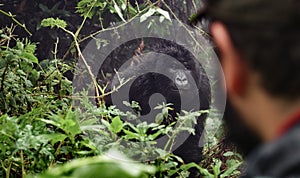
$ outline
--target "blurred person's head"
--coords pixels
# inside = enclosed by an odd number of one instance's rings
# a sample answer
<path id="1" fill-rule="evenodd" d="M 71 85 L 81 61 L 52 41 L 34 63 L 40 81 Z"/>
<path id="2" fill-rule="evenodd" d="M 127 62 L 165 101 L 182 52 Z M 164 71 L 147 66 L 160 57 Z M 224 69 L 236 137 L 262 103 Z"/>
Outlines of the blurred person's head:
<path id="1" fill-rule="evenodd" d="M 202 15 L 207 16 L 211 21 L 210 30 L 216 45 L 217 45 L 226 80 L 226 86 L 230 102 L 240 115 L 243 121 L 248 127 L 252 129 L 265 141 L 270 141 L 276 138 L 280 129 L 287 119 L 299 109 L 300 97 L 300 0 L 294 0 L 208 0 L 206 9 Z"/>

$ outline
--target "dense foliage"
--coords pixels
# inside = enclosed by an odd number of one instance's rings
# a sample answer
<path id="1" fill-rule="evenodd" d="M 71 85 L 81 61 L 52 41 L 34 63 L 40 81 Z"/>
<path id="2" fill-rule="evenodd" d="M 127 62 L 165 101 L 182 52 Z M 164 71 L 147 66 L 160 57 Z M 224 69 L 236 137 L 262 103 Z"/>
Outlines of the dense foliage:
<path id="1" fill-rule="evenodd" d="M 36 1 L 34 5 L 39 7 L 45 14 L 38 17 L 50 17 L 46 19 L 36 19 L 34 31 L 44 30 L 44 27 L 59 28 L 50 30 L 60 35 L 53 36 L 54 43 L 46 45 L 52 47 L 47 51 L 43 50 L 47 56 L 36 52 L 36 43 L 32 43 L 25 37 L 16 37 L 14 29 L 18 28 L 26 32 L 31 32 L 11 14 L 4 10 L 0 11 L 1 15 L 9 18 L 14 25 L 7 24 L 0 31 L 0 156 L 1 163 L 0 177 L 39 177 L 43 178 L 58 177 L 94 177 L 99 174 L 103 177 L 188 177 L 190 168 L 196 168 L 202 176 L 211 177 L 234 177 L 239 174 L 238 166 L 242 163 L 240 156 L 228 148 L 216 144 L 222 136 L 208 135 L 213 142 L 208 142 L 204 151 L 205 159 L 199 164 L 193 163 L 185 164 L 181 158 L 168 152 L 177 134 L 183 131 L 194 132 L 191 126 L 204 111 L 185 112 L 176 119 L 182 125 L 174 130 L 172 125 L 147 124 L 141 121 L 136 125 L 121 120 L 120 116 L 138 120 L 135 114 L 122 112 L 113 106 L 108 107 L 102 102 L 98 108 L 90 103 L 86 92 L 78 93 L 73 93 L 72 82 L 65 76 L 66 72 L 74 71 L 74 67 L 71 62 L 66 62 L 64 58 L 72 59 L 81 54 L 81 44 L 98 32 L 86 34 L 84 26 L 93 24 L 93 29 L 104 30 L 110 23 L 127 21 L 140 15 L 144 18 L 154 15 L 158 15 L 168 18 L 172 17 L 181 20 L 175 15 L 182 12 L 178 9 L 174 8 L 176 3 L 183 3 L 185 14 L 192 14 L 187 7 L 199 4 L 193 1 L 159 1 L 155 2 L 147 1 L 132 3 L 128 1 L 114 0 L 82 0 L 77 3 L 71 2 L 76 5 L 76 19 L 81 19 L 81 23 L 75 25 L 68 21 L 70 16 L 74 16 L 71 10 L 62 6 L 61 2 L 54 3 L 51 9 L 46 3 Z M 169 135 L 169 140 L 166 144 L 165 149 L 155 148 L 155 139 L 163 134 Z M 162 104 L 156 108 L 162 111 L 157 120 L 166 116 L 171 108 L 169 104 Z M 60 52 L 60 42 L 65 40 L 71 42 Z M 160 158 L 155 160 L 149 160 L 145 154 L 149 152 Z M 137 163 L 129 160 L 139 156 L 143 162 Z M 138 108 L 137 103 L 124 103 L 129 107 Z M 209 127 L 213 127 L 213 118 L 208 118 L 207 123 Z M 130 145 L 130 151 L 124 147 L 123 141 Z M 40 37 L 38 39 L 40 44 L 47 43 Z M 111 155 L 116 155 L 122 161 L 114 159 Z M 131 142 L 137 140 L 143 142 Z"/>

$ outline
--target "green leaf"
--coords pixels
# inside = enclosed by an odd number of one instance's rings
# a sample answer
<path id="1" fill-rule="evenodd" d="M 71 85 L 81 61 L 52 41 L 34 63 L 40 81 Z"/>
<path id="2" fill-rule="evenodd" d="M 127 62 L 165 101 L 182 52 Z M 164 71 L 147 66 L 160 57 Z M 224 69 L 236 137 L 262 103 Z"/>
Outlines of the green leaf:
<path id="1" fill-rule="evenodd" d="M 35 177 L 39 178 L 43 178 L 66 177 L 85 177 L 89 178 L 90 177 L 113 178 L 136 178 L 149 177 L 146 175 L 151 175 L 155 173 L 156 169 L 152 166 L 136 163 L 130 160 L 124 156 L 119 153 L 115 153 L 111 151 L 106 155 L 88 158 L 74 160 L 66 164 L 50 169 L 47 172 Z"/>
<path id="2" fill-rule="evenodd" d="M 45 139 L 50 141 L 51 143 L 51 145 L 53 145 L 58 142 L 60 142 L 66 139 L 67 137 L 67 135 L 58 133 L 53 133 L 55 134 L 48 134 L 42 135 L 42 138 L 46 138 Z"/>
<path id="3" fill-rule="evenodd" d="M 78 13 L 82 16 L 90 19 L 98 13 L 105 9 L 106 5 L 107 7 L 107 2 L 102 0 L 103 1 L 95 0 L 81 0 L 77 3 L 76 12 Z"/>
<path id="4" fill-rule="evenodd" d="M 233 152 L 229 151 L 225 153 L 224 152 L 223 156 L 228 157 L 233 156 L 235 154 Z"/>
<path id="5" fill-rule="evenodd" d="M 239 162 L 235 162 L 237 163 L 233 165 L 231 165 L 231 167 L 227 169 L 224 173 L 220 175 L 220 178 L 222 178 L 229 177 L 232 173 L 238 169 L 238 167 L 243 163 Z"/>
<path id="6" fill-rule="evenodd" d="M 126 138 L 130 140 L 131 139 L 136 139 L 140 136 L 139 135 L 135 133 L 128 130 L 123 130 L 126 135 Z"/>
<path id="7" fill-rule="evenodd" d="M 26 40 L 27 42 L 25 48 L 24 49 L 26 52 L 33 53 L 36 51 L 36 44 L 29 43 L 27 39 Z"/>
<path id="8" fill-rule="evenodd" d="M 35 84 L 38 80 L 40 77 L 40 72 L 36 71 L 37 70 L 32 70 L 29 76 L 30 81 Z"/>
<path id="9" fill-rule="evenodd" d="M 18 49 L 23 50 L 24 48 L 24 44 L 22 42 L 18 41 L 16 45 Z"/>
<path id="10" fill-rule="evenodd" d="M 66 133 L 70 133 L 72 137 L 74 137 L 78 134 L 81 133 L 80 127 L 79 125 L 79 121 L 77 117 L 77 113 L 76 111 L 72 111 L 71 107 L 67 112 L 66 117 L 65 115 L 64 122 L 61 124 L 63 124 L 63 128 L 62 128 Z"/>
<path id="11" fill-rule="evenodd" d="M 4 34 L 1 34 L 0 37 L 6 39 L 10 40 L 10 37 Z"/>
<path id="12" fill-rule="evenodd" d="M 164 107 L 162 110 L 163 117 L 167 118 L 168 117 L 168 113 L 169 109 L 168 107 Z"/>
<path id="13" fill-rule="evenodd" d="M 54 19 L 55 18 L 45 18 L 47 19 L 43 19 L 41 23 L 41 26 L 45 27 L 49 27 L 53 28 L 55 27 L 65 29 L 67 27 L 67 23 L 65 21 L 58 18 Z"/>
<path id="14" fill-rule="evenodd" d="M 0 59 L 0 69 L 4 68 L 7 64 L 7 61 L 3 59 Z"/>
<path id="15" fill-rule="evenodd" d="M 222 162 L 220 160 L 216 159 L 215 162 L 217 163 L 213 166 L 212 167 L 213 171 L 215 176 L 219 176 L 220 175 Z"/>
<path id="16" fill-rule="evenodd" d="M 163 133 L 160 132 L 157 132 L 148 136 L 150 140 L 154 140 Z"/>
<path id="17" fill-rule="evenodd" d="M 41 121 L 47 124 L 49 124 L 59 128 L 61 127 L 60 123 L 58 123 L 54 121 L 45 119 L 40 119 Z"/>
<path id="18" fill-rule="evenodd" d="M 162 113 L 158 113 L 156 116 L 155 121 L 155 123 L 160 124 L 162 123 L 164 119 L 164 115 Z"/>
<path id="19" fill-rule="evenodd" d="M 34 56 L 34 54 L 26 52 L 23 52 L 21 56 L 19 56 L 23 59 L 28 59 L 30 62 L 35 63 L 37 64 L 38 62 L 38 58 Z"/>
<path id="20" fill-rule="evenodd" d="M 150 8 L 147 12 L 140 17 L 140 22 L 145 22 L 143 21 L 148 20 L 146 19 L 153 15 L 156 11 L 154 8 Z"/>
<path id="21" fill-rule="evenodd" d="M 112 119 L 112 121 L 110 125 L 110 130 L 114 133 L 118 133 L 122 130 L 123 124 L 123 123 L 119 116 L 116 116 L 116 117 Z"/>
<path id="22" fill-rule="evenodd" d="M 123 22 L 127 22 L 126 21 L 124 18 L 120 8 L 117 4 L 118 3 L 114 2 L 114 8 L 116 12 Z"/>
<path id="23" fill-rule="evenodd" d="M 101 123 L 107 128 L 110 128 L 110 126 L 109 122 L 103 119 L 101 119 Z"/>

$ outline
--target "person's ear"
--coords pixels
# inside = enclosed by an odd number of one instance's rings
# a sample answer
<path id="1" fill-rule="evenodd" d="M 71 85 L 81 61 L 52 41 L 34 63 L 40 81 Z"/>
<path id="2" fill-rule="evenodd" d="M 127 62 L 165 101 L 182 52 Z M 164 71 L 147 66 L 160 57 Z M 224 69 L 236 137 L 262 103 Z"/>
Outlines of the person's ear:
<path id="1" fill-rule="evenodd" d="M 245 63 L 241 60 L 241 57 L 238 51 L 235 47 L 226 28 L 222 23 L 218 22 L 214 22 L 211 26 L 210 30 L 212 34 L 214 40 L 219 50 L 222 66 L 224 73 L 226 81 L 226 85 L 227 91 L 229 95 L 243 95 L 245 87 L 246 77 Z"/>

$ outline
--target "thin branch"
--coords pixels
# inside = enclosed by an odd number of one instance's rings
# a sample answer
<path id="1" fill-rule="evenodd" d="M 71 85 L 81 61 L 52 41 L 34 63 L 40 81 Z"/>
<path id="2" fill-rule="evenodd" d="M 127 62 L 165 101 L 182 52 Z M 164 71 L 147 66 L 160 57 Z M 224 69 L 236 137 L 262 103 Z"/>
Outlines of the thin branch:
<path id="1" fill-rule="evenodd" d="M 55 60 L 57 60 L 57 55 L 58 51 L 57 48 L 58 50 L 59 39 L 58 37 L 55 43 L 54 50 L 55 51 L 52 51 L 54 59 Z M 56 65 L 56 67 L 57 67 L 57 66 Z"/>
<path id="2" fill-rule="evenodd" d="M 127 15 L 127 20 L 130 19 L 130 5 L 129 0 L 124 0 L 126 1 Z"/>
<path id="3" fill-rule="evenodd" d="M 86 16 L 84 16 L 84 18 L 81 24 L 75 33 L 76 38 L 77 38 L 85 23 L 87 19 L 88 15 L 91 11 L 93 7 L 94 7 L 97 2 L 96 0 L 94 3 L 88 11 Z"/>
<path id="4" fill-rule="evenodd" d="M 114 27 L 110 27 L 105 29 L 102 29 L 91 34 L 83 38 L 78 41 L 80 43 L 93 37 L 99 34 L 100 33 L 107 31 L 114 30 L 122 27 L 128 24 L 134 20 L 136 18 L 140 16 L 140 14 L 149 10 L 149 8 L 151 8 L 157 4 L 157 3 L 158 2 L 154 3 L 150 6 L 149 6 L 146 8 L 140 11 L 139 12 L 139 13 L 130 19 L 126 22 L 123 23 L 119 25 Z"/>
<path id="5" fill-rule="evenodd" d="M 27 28 L 25 24 L 23 24 L 16 19 L 15 20 L 15 15 L 14 15 L 9 12 L 8 13 L 0 9 L 0 13 L 1 13 L 9 17 L 17 24 L 21 27 L 31 36 L 32 34 Z"/>
<path id="6" fill-rule="evenodd" d="M 164 0 L 161 0 L 161 1 L 168 10 L 178 22 L 188 33 L 194 42 L 201 48 L 203 52 L 205 52 L 206 55 L 208 55 L 208 54 L 199 43 L 192 33 L 191 30 L 188 29 L 186 25 L 186 24 L 183 23 L 176 15 L 169 6 Z M 201 30 L 200 32 L 204 34 L 206 34 L 205 31 Z"/>

